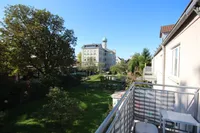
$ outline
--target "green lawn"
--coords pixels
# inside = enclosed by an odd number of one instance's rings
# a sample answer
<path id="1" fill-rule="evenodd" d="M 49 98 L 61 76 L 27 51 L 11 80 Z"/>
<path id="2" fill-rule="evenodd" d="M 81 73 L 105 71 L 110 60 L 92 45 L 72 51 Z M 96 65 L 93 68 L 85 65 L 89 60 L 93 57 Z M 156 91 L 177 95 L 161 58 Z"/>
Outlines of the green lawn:
<path id="1" fill-rule="evenodd" d="M 110 96 L 113 92 L 115 88 L 110 90 L 104 88 L 103 83 L 98 80 L 97 76 L 92 76 L 89 81 L 87 81 L 76 87 L 69 89 L 68 90 L 70 96 L 76 98 L 79 102 L 79 106 L 83 111 L 77 115 L 77 116 L 76 120 L 70 123 L 67 123 L 66 130 L 66 132 L 71 133 L 90 133 L 95 132 L 95 131 L 104 119 L 109 112 L 109 108 L 113 108 L 111 106 L 112 100 Z M 7 116 L 5 120 L 4 126 L 0 131 L 1 133 L 5 132 L 6 133 L 37 133 L 56 132 L 54 133 L 60 132 L 58 126 L 44 119 L 42 119 L 42 115 L 40 111 L 43 105 L 46 101 L 45 99 L 41 99 L 43 100 L 36 101 L 26 104 L 21 105 L 16 108 L 11 110 L 7 112 Z M 39 113 L 41 117 L 36 117 Z"/>

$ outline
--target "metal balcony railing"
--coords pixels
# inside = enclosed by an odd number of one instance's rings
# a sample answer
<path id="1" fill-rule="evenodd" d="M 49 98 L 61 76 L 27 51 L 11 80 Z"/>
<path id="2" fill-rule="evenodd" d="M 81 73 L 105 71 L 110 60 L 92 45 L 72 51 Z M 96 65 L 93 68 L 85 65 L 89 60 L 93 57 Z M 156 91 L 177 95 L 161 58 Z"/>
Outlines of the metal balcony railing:
<path id="1" fill-rule="evenodd" d="M 158 126 L 159 128 L 160 122 L 160 116 L 159 111 L 162 109 L 185 113 L 190 113 L 195 118 L 197 118 L 198 108 L 198 104 L 199 88 L 192 87 L 178 86 L 164 85 L 144 83 L 136 83 L 138 82 L 132 84 L 126 92 L 118 103 L 109 114 L 97 130 L 96 133 L 129 133 L 134 131 L 134 127 L 135 121 L 143 121 L 147 118 L 148 122 Z M 184 130 L 184 125 L 178 127 L 173 123 L 168 122 L 166 127 L 169 128 L 179 130 Z"/>
<path id="2" fill-rule="evenodd" d="M 155 75 L 153 74 L 152 67 L 150 66 L 146 66 L 145 68 L 144 66 L 143 73 L 143 80 L 145 80 L 149 81 L 153 83 L 155 83 L 156 79 Z"/>

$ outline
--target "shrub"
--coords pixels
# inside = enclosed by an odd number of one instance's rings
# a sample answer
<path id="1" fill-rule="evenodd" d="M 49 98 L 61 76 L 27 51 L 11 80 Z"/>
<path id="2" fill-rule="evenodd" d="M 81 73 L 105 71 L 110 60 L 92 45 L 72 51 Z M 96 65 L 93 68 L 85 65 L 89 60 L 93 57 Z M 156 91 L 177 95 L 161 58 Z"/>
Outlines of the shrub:
<path id="1" fill-rule="evenodd" d="M 0 91 L 0 110 L 4 110 L 15 107 L 17 105 L 21 103 L 27 102 L 42 98 L 47 94 L 49 89 L 41 83 L 40 82 L 32 81 L 30 79 L 30 82 L 24 81 L 15 82 L 14 80 L 8 80 L 0 83 L 1 88 Z"/>
<path id="2" fill-rule="evenodd" d="M 65 76 L 59 76 L 58 78 L 59 82 L 57 82 L 56 86 L 63 87 L 67 88 L 70 87 L 76 86 L 80 84 L 82 77 L 82 75 L 78 75 L 70 76 L 72 75 L 69 75 Z"/>
<path id="3" fill-rule="evenodd" d="M 6 114 L 4 113 L 6 112 L 0 111 L 0 127 L 4 125 L 4 118 Z"/>
<path id="4" fill-rule="evenodd" d="M 47 94 L 48 102 L 48 103 L 43 106 L 44 112 L 48 119 L 52 121 L 57 122 L 61 127 L 62 128 L 66 123 L 71 121 L 72 122 L 75 117 L 78 113 L 79 109 L 78 108 L 78 104 L 76 100 L 69 97 L 67 92 L 63 90 L 56 87 L 49 90 L 51 91 Z"/>

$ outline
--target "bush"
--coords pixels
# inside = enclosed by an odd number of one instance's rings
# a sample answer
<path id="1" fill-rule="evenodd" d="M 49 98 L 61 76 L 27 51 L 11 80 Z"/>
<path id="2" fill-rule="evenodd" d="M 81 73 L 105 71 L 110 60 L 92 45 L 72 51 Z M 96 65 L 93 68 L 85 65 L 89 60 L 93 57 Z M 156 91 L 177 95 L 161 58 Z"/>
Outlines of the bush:
<path id="1" fill-rule="evenodd" d="M 6 112 L 0 111 L 0 127 L 4 125 L 4 118 L 6 114 L 4 113 Z"/>
<path id="2" fill-rule="evenodd" d="M 80 84 L 81 83 L 82 75 L 75 75 L 73 76 L 69 75 L 67 76 L 59 76 L 58 78 L 59 82 L 57 82 L 56 86 L 63 87 L 67 87 L 65 88 L 76 86 Z"/>
<path id="3" fill-rule="evenodd" d="M 64 125 L 71 121 L 72 122 L 77 114 L 78 114 L 79 109 L 78 108 L 78 104 L 76 100 L 69 97 L 67 92 L 63 90 L 56 87 L 51 89 L 50 90 L 48 94 L 47 93 L 48 102 L 47 104 L 43 106 L 44 111 L 45 115 L 47 115 L 48 120 L 50 120 L 58 123 L 61 127 L 62 128 L 64 128 Z"/>
<path id="4" fill-rule="evenodd" d="M 29 83 L 26 81 L 15 82 L 14 80 L 6 80 L 8 81 L 1 82 L 0 85 L 1 86 L 0 93 L 0 110 L 4 110 L 15 107 L 17 105 L 21 103 L 27 102 L 42 98 L 47 94 L 49 89 L 41 83 L 39 82 L 34 81 L 30 81 Z"/>

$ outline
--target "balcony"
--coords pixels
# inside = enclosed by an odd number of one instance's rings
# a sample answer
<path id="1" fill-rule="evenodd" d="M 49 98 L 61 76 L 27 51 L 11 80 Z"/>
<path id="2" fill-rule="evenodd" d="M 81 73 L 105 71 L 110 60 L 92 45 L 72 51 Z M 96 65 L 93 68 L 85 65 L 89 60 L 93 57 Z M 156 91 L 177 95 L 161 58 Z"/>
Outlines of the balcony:
<path id="1" fill-rule="evenodd" d="M 143 70 L 143 80 L 145 80 L 149 81 L 153 83 L 155 83 L 156 78 L 155 77 L 152 71 L 152 67 L 150 66 L 146 66 Z"/>
<path id="2" fill-rule="evenodd" d="M 163 85 L 157 84 L 141 83 L 133 83 L 113 109 L 108 115 L 103 122 L 99 127 L 95 133 L 135 133 L 135 126 L 137 122 L 143 122 L 148 119 L 148 123 L 150 123 L 156 126 L 160 132 L 162 128 L 160 113 L 160 110 L 175 111 L 177 112 L 191 114 L 196 120 L 198 113 L 198 106 L 199 88 L 191 87 L 179 86 Z M 166 122 L 165 131 L 168 132 L 196 132 L 196 126 L 191 126 L 187 127 L 187 126 L 183 124 L 179 124 L 171 122 Z"/>

